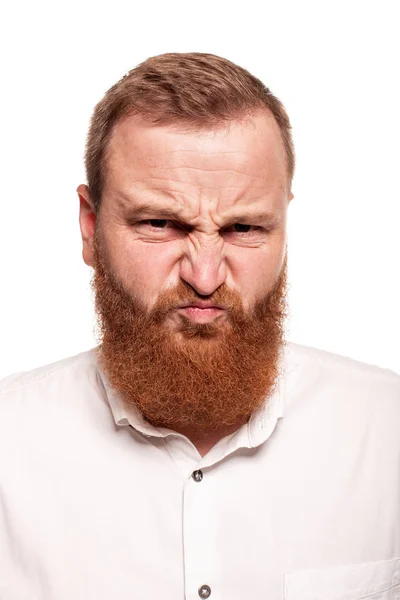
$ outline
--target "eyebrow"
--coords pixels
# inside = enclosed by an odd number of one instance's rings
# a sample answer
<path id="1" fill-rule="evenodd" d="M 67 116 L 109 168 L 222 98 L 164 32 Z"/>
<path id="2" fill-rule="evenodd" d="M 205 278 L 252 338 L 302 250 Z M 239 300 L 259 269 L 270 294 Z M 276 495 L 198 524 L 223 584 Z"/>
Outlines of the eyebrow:
<path id="1" fill-rule="evenodd" d="M 166 218 L 186 225 L 186 220 L 182 213 L 154 202 L 155 203 L 142 203 L 139 205 L 124 207 L 124 212 L 127 218 L 133 220 L 133 219 L 150 218 L 153 216 L 159 218 Z M 233 215 L 224 219 L 226 222 L 246 224 L 250 225 L 257 221 L 270 225 L 277 223 L 278 217 L 273 213 L 268 211 L 251 214 L 239 214 Z"/>
<path id="2" fill-rule="evenodd" d="M 124 211 L 128 216 L 137 218 L 141 218 L 145 216 L 154 215 L 162 216 L 167 217 L 171 219 L 183 220 L 183 216 L 176 211 L 170 208 L 160 205 L 156 203 L 142 203 L 142 204 L 128 207 L 124 207 Z"/>

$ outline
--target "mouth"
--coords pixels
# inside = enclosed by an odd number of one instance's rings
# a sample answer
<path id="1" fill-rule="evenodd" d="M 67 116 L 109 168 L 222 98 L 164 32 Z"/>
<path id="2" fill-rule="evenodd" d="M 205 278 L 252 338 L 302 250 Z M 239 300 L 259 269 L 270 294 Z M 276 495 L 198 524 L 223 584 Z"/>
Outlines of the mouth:
<path id="1" fill-rule="evenodd" d="M 199 323 L 208 323 L 213 321 L 217 318 L 223 316 L 226 312 L 226 307 L 209 303 L 203 302 L 199 302 L 194 304 L 187 304 L 176 307 L 177 313 L 185 316 L 194 322 Z"/>

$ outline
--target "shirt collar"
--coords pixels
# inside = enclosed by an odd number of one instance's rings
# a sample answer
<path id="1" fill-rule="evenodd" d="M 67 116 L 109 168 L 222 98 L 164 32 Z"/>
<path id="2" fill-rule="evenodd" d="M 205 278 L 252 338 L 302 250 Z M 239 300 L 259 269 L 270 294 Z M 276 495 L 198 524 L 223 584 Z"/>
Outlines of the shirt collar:
<path id="1" fill-rule="evenodd" d="M 285 383 L 289 368 L 285 344 L 280 360 L 281 376 L 274 391 L 252 415 L 247 423 L 243 425 L 240 429 L 229 437 L 235 436 L 235 445 L 239 442 L 241 447 L 256 447 L 265 441 L 272 433 L 278 420 L 284 416 Z M 177 435 L 175 431 L 162 427 L 155 427 L 146 421 L 136 406 L 126 404 L 115 389 L 111 385 L 98 364 L 98 370 L 106 392 L 108 401 L 116 424 L 120 426 L 131 426 L 147 437 L 165 438 L 169 435 Z"/>

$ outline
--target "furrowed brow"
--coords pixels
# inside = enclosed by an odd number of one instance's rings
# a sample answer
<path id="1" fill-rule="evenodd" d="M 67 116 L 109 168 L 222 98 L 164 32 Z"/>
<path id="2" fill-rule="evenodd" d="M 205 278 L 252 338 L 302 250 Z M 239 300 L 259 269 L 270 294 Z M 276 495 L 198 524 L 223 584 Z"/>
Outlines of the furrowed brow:
<path id="1" fill-rule="evenodd" d="M 122 203 L 121 206 L 127 218 L 132 220 L 158 218 L 156 219 L 168 219 L 185 224 L 185 219 L 181 213 L 156 201 L 150 203 L 146 202 L 133 205 Z M 264 211 L 251 214 L 240 214 L 229 216 L 228 214 L 223 220 L 228 224 L 238 223 L 252 225 L 259 223 L 265 224 L 267 226 L 276 224 L 279 219 L 277 215 L 268 211 Z"/>

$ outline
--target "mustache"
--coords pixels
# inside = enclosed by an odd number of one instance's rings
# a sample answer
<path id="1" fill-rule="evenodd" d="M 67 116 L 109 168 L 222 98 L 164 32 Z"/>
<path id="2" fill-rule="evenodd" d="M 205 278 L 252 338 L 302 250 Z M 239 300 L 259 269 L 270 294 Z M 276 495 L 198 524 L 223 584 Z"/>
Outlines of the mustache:
<path id="1" fill-rule="evenodd" d="M 238 293 L 229 289 L 225 283 L 222 285 L 210 295 L 206 296 L 199 295 L 195 291 L 188 283 L 182 280 L 172 289 L 161 292 L 154 306 L 150 312 L 150 315 L 155 318 L 164 318 L 171 311 L 178 308 L 186 306 L 201 306 L 205 307 L 209 306 L 220 307 L 224 309 L 229 313 L 236 315 L 242 315 L 244 311 L 243 303 Z"/>

